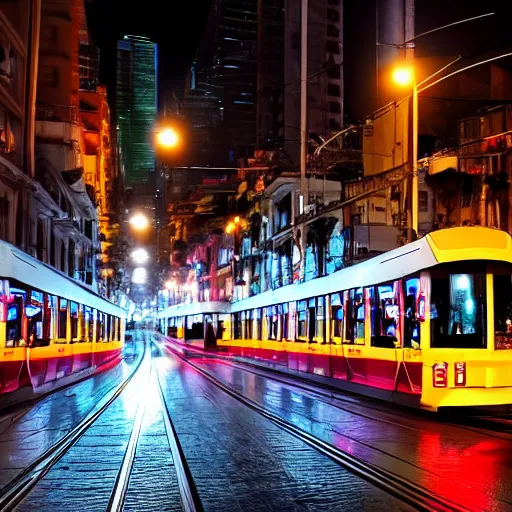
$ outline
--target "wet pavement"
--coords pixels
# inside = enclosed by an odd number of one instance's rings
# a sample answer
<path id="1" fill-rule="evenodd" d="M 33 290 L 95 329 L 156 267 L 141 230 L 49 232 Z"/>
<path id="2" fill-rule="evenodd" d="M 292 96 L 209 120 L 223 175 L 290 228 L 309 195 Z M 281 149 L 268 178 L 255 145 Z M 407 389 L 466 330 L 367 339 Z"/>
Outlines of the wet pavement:
<path id="1" fill-rule="evenodd" d="M 98 374 L 76 384 L 58 391 L 44 398 L 32 407 L 23 410 L 22 414 L 8 414 L 0 417 L 0 488 L 4 487 L 9 481 L 37 459 L 49 448 L 61 439 L 90 413 L 96 404 L 110 394 L 134 371 L 141 359 L 144 349 L 141 335 L 137 341 L 127 343 L 121 363 L 109 370 Z"/>
<path id="2" fill-rule="evenodd" d="M 291 379 L 285 377 L 283 383 L 272 379 L 272 375 L 240 364 L 207 358 L 192 357 L 192 361 L 206 369 L 221 381 L 250 399 L 305 431 L 343 450 L 413 481 L 472 510 L 512 510 L 512 436 L 447 424 L 412 413 L 406 413 L 399 410 L 359 405 L 356 400 L 345 401 L 317 395 L 294 386 Z"/>
<path id="3" fill-rule="evenodd" d="M 363 480 L 353 475 L 303 442 L 280 429 L 272 423 L 225 393 L 177 357 L 170 354 L 155 361 L 170 413 L 204 508 L 208 511 L 356 511 L 411 510 L 407 506 Z"/>
<path id="4" fill-rule="evenodd" d="M 141 361 L 140 367 L 120 395 L 35 486 L 16 510 L 100 511 L 108 508 L 141 406 L 144 416 L 124 500 L 124 511 L 182 511 L 178 480 L 164 422 L 168 411 L 202 506 L 207 511 L 359 511 L 412 510 L 408 506 L 349 471 L 224 391 L 176 355 L 157 343 L 144 352 L 143 343 L 133 343 L 122 363 L 114 369 L 45 398 L 34 407 L 0 421 L 0 487 L 4 485 L 95 409 Z M 261 370 L 210 358 L 192 357 L 191 361 L 207 371 L 231 388 L 293 425 L 342 450 L 426 488 L 472 510 L 509 510 L 512 497 L 512 437 L 446 424 L 401 410 L 369 405 L 352 398 L 339 399 L 297 387 L 290 377 L 275 377 Z M 161 401 L 157 381 L 161 387 L 165 405 Z"/>
<path id="5" fill-rule="evenodd" d="M 146 355 L 137 372 L 122 393 L 35 486 L 16 509 L 22 511 L 107 510 L 139 408 L 143 402 L 145 414 L 124 502 L 124 510 L 173 511 L 182 509 L 176 474 L 163 419 L 168 409 L 204 511 L 257 511 L 262 510 L 297 511 L 350 511 L 412 510 L 408 506 L 348 471 L 227 394 L 174 355 L 152 348 Z M 47 398 L 0 434 L 2 486 L 87 415 L 95 401 L 112 389 L 113 381 L 124 376 L 130 368 L 123 363 L 108 374 L 112 381 L 88 381 Z M 158 377 L 167 408 L 162 404 L 158 390 Z"/>

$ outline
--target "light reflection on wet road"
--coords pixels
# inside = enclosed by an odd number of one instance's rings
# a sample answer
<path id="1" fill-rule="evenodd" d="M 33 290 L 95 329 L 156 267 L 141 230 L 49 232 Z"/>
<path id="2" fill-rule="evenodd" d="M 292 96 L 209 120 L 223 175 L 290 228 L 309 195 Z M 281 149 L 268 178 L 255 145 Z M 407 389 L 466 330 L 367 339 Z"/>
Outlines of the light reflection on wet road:
<path id="1" fill-rule="evenodd" d="M 410 510 L 407 506 L 351 473 L 224 392 L 174 354 L 162 351 L 153 345 L 151 351 L 153 371 L 157 371 L 169 411 L 205 510 L 351 511 Z M 474 510 L 507 510 L 507 505 L 494 499 L 510 500 L 512 491 L 507 483 L 512 471 L 512 441 L 429 420 L 407 413 L 365 408 L 363 404 L 339 402 L 235 366 L 210 359 L 196 357 L 192 360 L 252 400 L 304 430 L 346 451 L 401 475 Z M 147 408 L 125 504 L 125 510 L 179 510 L 181 505 L 159 399 L 149 376 L 148 365 L 144 365 L 123 393 L 35 488 L 18 510 L 105 510 L 130 434 L 140 399 L 146 400 Z M 127 360 L 114 369 L 48 397 L 8 428 L 0 423 L 0 485 L 4 485 L 18 472 L 87 415 L 93 404 L 132 369 L 136 360 Z"/>
<path id="2" fill-rule="evenodd" d="M 222 512 L 234 510 L 243 511 L 275 510 L 284 511 L 328 511 L 410 510 L 405 505 L 347 471 L 298 439 L 280 429 L 272 423 L 225 393 L 175 356 L 169 355 L 155 361 L 171 415 L 205 510 Z"/>
<path id="3" fill-rule="evenodd" d="M 254 373 L 240 366 L 205 358 L 193 358 L 194 363 L 200 364 L 223 382 L 257 403 L 306 431 L 346 451 L 363 457 L 381 466 L 388 465 L 390 470 L 406 476 L 439 493 L 467 503 L 481 510 L 509 506 L 505 502 L 512 503 L 512 436 L 508 439 L 447 424 L 396 411 L 366 409 L 359 405 L 341 403 L 333 399 L 325 398 Z M 385 458 L 382 454 L 389 454 L 393 458 Z M 496 498 L 503 502 L 497 503 Z"/>
<path id="4" fill-rule="evenodd" d="M 123 360 L 114 368 L 106 372 L 101 373 L 68 388 L 56 392 L 43 399 L 12 424 L 8 419 L 0 423 L 0 488 L 4 486 L 15 476 L 55 443 L 61 439 L 85 417 L 99 400 L 123 382 L 136 366 L 143 352 L 143 344 L 139 342 L 127 343 Z"/>

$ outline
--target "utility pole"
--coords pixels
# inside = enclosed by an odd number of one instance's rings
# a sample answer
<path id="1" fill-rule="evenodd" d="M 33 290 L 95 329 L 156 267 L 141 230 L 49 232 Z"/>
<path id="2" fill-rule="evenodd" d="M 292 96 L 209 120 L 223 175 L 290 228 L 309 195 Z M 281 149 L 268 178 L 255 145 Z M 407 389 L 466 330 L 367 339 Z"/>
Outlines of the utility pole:
<path id="1" fill-rule="evenodd" d="M 301 83 L 300 100 L 300 114 L 301 118 L 300 123 L 300 186 L 299 209 L 299 214 L 303 214 L 308 203 L 308 189 L 306 177 L 308 132 L 307 127 L 307 92 L 308 78 L 307 74 L 308 70 L 308 0 L 301 0 L 301 60 L 300 79 Z"/>

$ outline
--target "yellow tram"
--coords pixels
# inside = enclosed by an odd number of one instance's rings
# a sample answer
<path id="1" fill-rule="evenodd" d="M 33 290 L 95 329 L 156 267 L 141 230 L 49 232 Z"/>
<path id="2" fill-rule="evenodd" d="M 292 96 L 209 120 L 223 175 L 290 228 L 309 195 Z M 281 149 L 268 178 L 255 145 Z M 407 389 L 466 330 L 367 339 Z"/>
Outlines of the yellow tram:
<path id="1" fill-rule="evenodd" d="M 174 326 L 177 338 L 188 342 L 192 331 L 186 326 L 211 321 L 224 324 L 216 344 L 233 355 L 262 360 L 286 371 L 301 372 L 332 379 L 338 386 L 365 394 L 430 410 L 448 407 L 492 407 L 512 404 L 512 239 L 506 232 L 483 227 L 460 227 L 433 232 L 410 244 L 321 278 L 268 291 L 236 302 L 218 312 L 215 303 L 203 306 L 200 314 L 197 304 L 174 306 L 160 313 L 163 327 Z M 198 309 L 191 316 L 186 307 Z"/>

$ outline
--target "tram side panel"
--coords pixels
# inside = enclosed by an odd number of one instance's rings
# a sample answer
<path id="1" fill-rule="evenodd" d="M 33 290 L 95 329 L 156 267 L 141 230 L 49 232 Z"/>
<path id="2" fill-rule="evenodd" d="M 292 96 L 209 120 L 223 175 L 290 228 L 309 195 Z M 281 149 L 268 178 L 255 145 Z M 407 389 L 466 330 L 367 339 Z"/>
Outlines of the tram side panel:
<path id="1" fill-rule="evenodd" d="M 5 395 L 28 387 L 37 392 L 56 388 L 61 379 L 71 382 L 79 376 L 92 373 L 106 363 L 115 363 L 120 359 L 124 336 L 124 319 L 104 313 L 101 310 L 37 290 L 12 280 L 1 280 L 0 301 L 0 394 Z M 91 304 L 96 298 L 91 294 Z"/>

